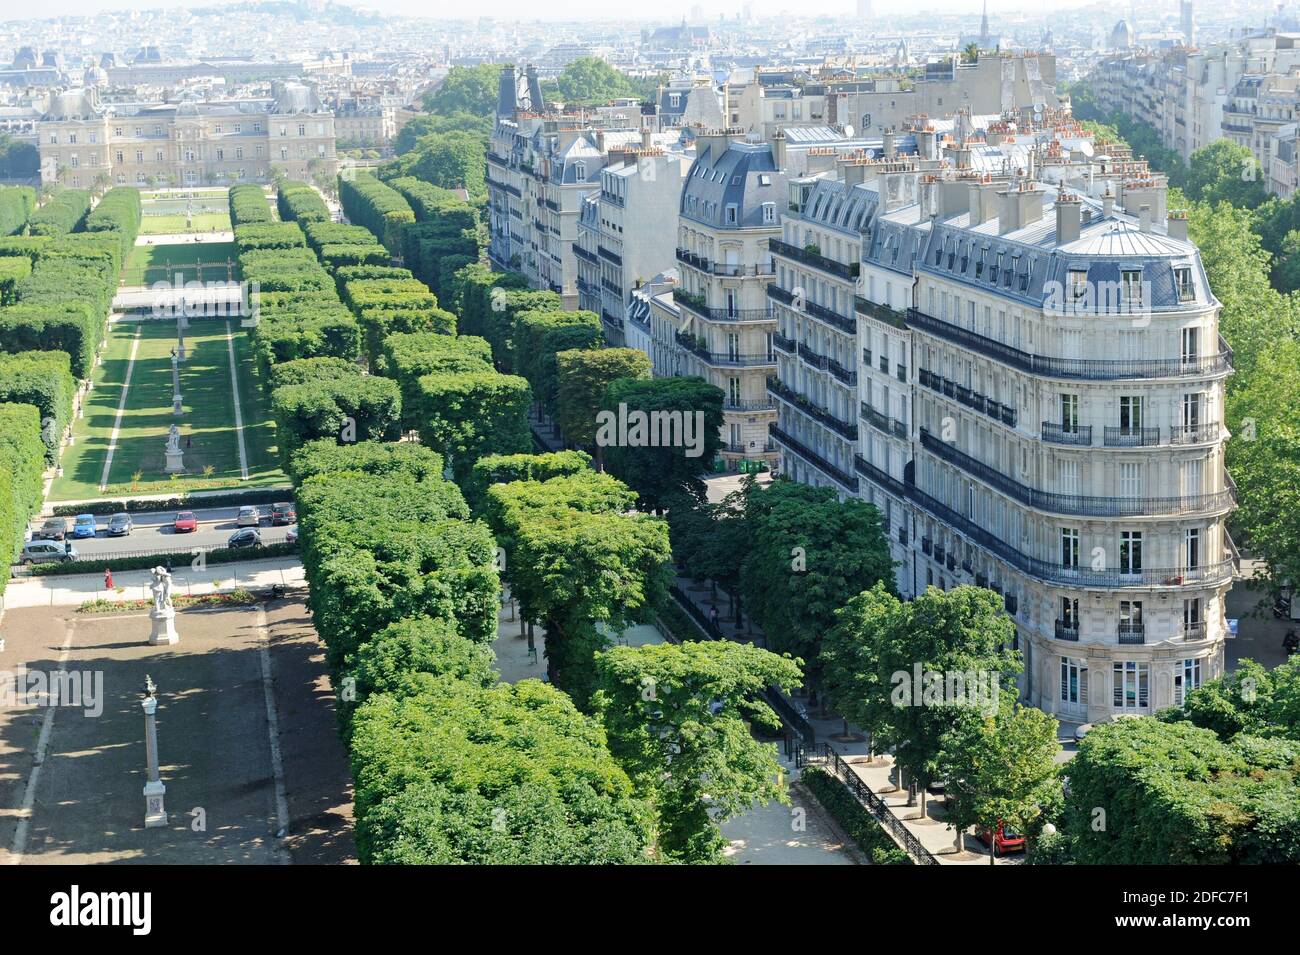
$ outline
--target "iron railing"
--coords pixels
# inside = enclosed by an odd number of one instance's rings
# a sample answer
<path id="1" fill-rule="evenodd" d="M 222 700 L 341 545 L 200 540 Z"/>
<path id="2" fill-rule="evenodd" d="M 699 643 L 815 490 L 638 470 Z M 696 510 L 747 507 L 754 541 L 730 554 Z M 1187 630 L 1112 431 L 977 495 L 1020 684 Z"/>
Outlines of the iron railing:
<path id="1" fill-rule="evenodd" d="M 856 494 L 859 484 L 857 477 L 843 471 L 821 455 L 776 425 L 771 425 L 768 430 L 772 438 L 834 480 L 847 490 Z"/>
<path id="2" fill-rule="evenodd" d="M 879 822 L 917 865 L 939 865 L 938 860 L 897 817 L 890 808 L 844 761 L 828 742 L 824 744 L 825 763 L 832 775 L 842 783 L 853 797 Z"/>
<path id="3" fill-rule="evenodd" d="M 768 241 L 769 251 L 808 266 L 825 272 L 846 281 L 852 281 L 857 278 L 860 268 L 860 263 L 845 264 L 824 256 L 820 252 L 797 247 L 778 239 L 773 238 Z"/>

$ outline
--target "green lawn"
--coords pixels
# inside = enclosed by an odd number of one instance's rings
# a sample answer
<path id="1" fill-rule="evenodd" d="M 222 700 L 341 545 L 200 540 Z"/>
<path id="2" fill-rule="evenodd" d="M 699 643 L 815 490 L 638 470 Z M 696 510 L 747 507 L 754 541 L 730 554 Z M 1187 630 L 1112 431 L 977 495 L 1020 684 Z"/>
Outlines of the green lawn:
<path id="1" fill-rule="evenodd" d="M 122 271 L 122 283 L 126 285 L 150 285 L 159 281 L 173 282 L 176 271 L 181 272 L 183 281 L 232 281 L 237 279 L 237 269 L 232 270 L 235 254 L 234 244 L 229 242 L 153 245 L 136 245 L 132 250 Z"/>
<path id="2" fill-rule="evenodd" d="M 143 215 L 141 222 L 141 234 L 161 234 L 204 233 L 214 231 L 230 231 L 231 223 L 228 213 L 203 212 L 193 215 L 192 224 L 188 224 L 184 214 L 153 215 Z"/>
<path id="3" fill-rule="evenodd" d="M 50 498 L 58 500 L 265 485 L 285 480 L 276 460 L 274 426 L 266 417 L 246 335 L 236 319 L 194 319 L 186 333 L 187 361 L 180 366 L 184 417 L 172 417 L 171 350 L 175 344 L 175 324 L 168 321 L 115 324 L 83 418 L 74 425 L 75 444 L 64 453 L 64 475 L 55 479 Z M 106 491 L 100 492 L 99 486 L 132 342 L 138 330 L 140 341 Z M 241 481 L 226 329 L 233 331 L 250 480 Z M 174 480 L 163 472 L 166 434 L 173 421 L 179 426 L 187 473 Z"/>

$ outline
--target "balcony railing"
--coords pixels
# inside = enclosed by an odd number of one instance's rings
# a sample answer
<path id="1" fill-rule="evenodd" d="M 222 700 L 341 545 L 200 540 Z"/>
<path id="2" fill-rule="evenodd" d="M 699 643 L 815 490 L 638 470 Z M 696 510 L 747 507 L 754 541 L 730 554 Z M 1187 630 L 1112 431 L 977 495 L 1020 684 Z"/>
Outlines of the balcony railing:
<path id="1" fill-rule="evenodd" d="M 1233 570 L 1232 560 L 1228 560 L 1195 568 L 1150 568 L 1134 574 L 1125 574 L 1115 570 L 1095 570 L 1085 567 L 1064 565 L 1030 557 L 980 525 L 909 483 L 906 487 L 907 496 L 934 517 L 965 536 L 971 541 L 1026 575 L 1048 583 L 1079 587 L 1114 589 L 1141 587 L 1165 587 L 1219 583 L 1230 578 Z"/>
<path id="2" fill-rule="evenodd" d="M 827 307 L 803 298 L 797 298 L 792 292 L 770 283 L 767 287 L 768 297 L 804 314 L 823 322 L 839 331 L 849 335 L 856 335 L 857 327 L 854 319 L 843 316 Z"/>
<path id="3" fill-rule="evenodd" d="M 908 327 L 903 313 L 881 304 L 871 302 L 859 296 L 855 296 L 854 303 L 854 308 L 857 313 L 888 325 L 896 329 L 906 331 Z"/>
<path id="4" fill-rule="evenodd" d="M 783 400 L 793 407 L 827 427 L 846 440 L 856 442 L 859 432 L 858 427 L 855 423 L 842 421 L 827 409 L 820 408 L 803 396 L 794 391 L 774 377 L 768 377 L 767 382 L 768 392 Z"/>
<path id="5" fill-rule="evenodd" d="M 827 357 L 816 352 L 812 348 L 800 342 L 797 347 L 798 353 L 801 358 L 811 366 L 820 370 L 826 370 L 828 359 Z"/>
<path id="6" fill-rule="evenodd" d="M 1042 491 L 1028 486 L 1012 478 L 1002 470 L 983 463 L 933 435 L 923 426 L 920 430 L 921 445 L 927 450 L 963 471 L 977 478 L 1024 505 L 1051 513 L 1086 516 L 1115 517 L 1131 517 L 1213 513 L 1229 509 L 1234 501 L 1231 490 L 1195 495 L 1158 497 L 1118 497 L 1073 495 Z"/>
<path id="7" fill-rule="evenodd" d="M 572 246 L 575 256 L 594 265 L 599 265 L 599 258 L 593 253 L 575 243 Z"/>
<path id="8" fill-rule="evenodd" d="M 1140 623 L 1123 623 L 1118 624 L 1117 634 L 1119 645 L 1141 645 L 1145 643 L 1145 625 Z"/>
<path id="9" fill-rule="evenodd" d="M 859 485 L 857 477 L 841 470 L 826 459 L 776 425 L 771 425 L 768 430 L 772 438 L 834 480 L 847 490 L 856 493 Z"/>
<path id="10" fill-rule="evenodd" d="M 783 352 L 793 355 L 797 353 L 797 343 L 794 339 L 788 338 L 778 333 L 773 333 L 772 340 L 774 347 Z"/>
<path id="11" fill-rule="evenodd" d="M 976 411 L 1011 427 L 1015 427 L 1018 420 L 1018 413 L 1014 408 L 1000 404 L 992 399 L 979 394 L 927 369 L 918 369 L 918 380 L 921 385 L 945 396 L 959 401 Z"/>
<path id="12" fill-rule="evenodd" d="M 723 407 L 724 411 L 743 412 L 767 412 L 775 410 L 776 406 L 775 402 L 767 398 L 755 399 L 728 398 L 724 398 Z"/>
<path id="13" fill-rule="evenodd" d="M 826 368 L 833 376 L 844 384 L 850 386 L 856 386 L 857 382 L 857 371 L 848 369 L 833 359 L 828 358 L 826 364 Z"/>
<path id="14" fill-rule="evenodd" d="M 1160 445 L 1160 429 L 1156 427 L 1149 428 L 1143 427 L 1116 427 L 1106 426 L 1104 430 L 1103 438 L 1105 447 L 1146 447 Z"/>
<path id="15" fill-rule="evenodd" d="M 908 428 L 903 422 L 881 413 L 863 401 L 860 407 L 861 418 L 878 430 L 887 435 L 906 440 L 908 436 Z"/>
<path id="16" fill-rule="evenodd" d="M 1080 634 L 1078 624 L 1076 623 L 1068 623 L 1058 618 L 1055 622 L 1055 627 L 1054 634 L 1056 639 L 1077 642 Z"/>
<path id="17" fill-rule="evenodd" d="M 1205 638 L 1206 634 L 1206 624 L 1202 621 L 1198 622 L 1185 622 L 1182 626 L 1182 632 L 1185 640 L 1200 640 Z"/>
<path id="18" fill-rule="evenodd" d="M 749 367 L 774 364 L 774 357 L 764 354 L 747 354 L 728 352 L 713 352 L 708 350 L 707 344 L 691 335 L 679 332 L 675 336 L 677 343 L 708 364 L 721 367 Z"/>
<path id="19" fill-rule="evenodd" d="M 1221 351 L 1219 355 L 1203 359 L 1152 359 L 1148 360 L 1066 359 L 1032 355 L 1014 347 L 945 321 L 939 320 L 913 308 L 908 310 L 906 319 L 907 325 L 1032 374 L 1064 379 L 1105 380 L 1200 377 L 1228 372 L 1231 368 L 1231 351 Z"/>
<path id="20" fill-rule="evenodd" d="M 1217 423 L 1197 426 L 1189 426 L 1177 425 L 1171 429 L 1170 443 L 1176 445 L 1186 445 L 1206 443 L 1217 441 L 1220 436 L 1220 428 Z"/>
<path id="21" fill-rule="evenodd" d="M 879 486 L 901 498 L 905 498 L 908 493 L 903 482 L 895 478 L 886 471 L 867 461 L 859 455 L 855 455 L 854 461 L 857 472 Z"/>
<path id="22" fill-rule="evenodd" d="M 675 251 L 676 260 L 707 274 L 728 277 L 737 277 L 770 276 L 774 273 L 769 263 L 747 264 L 715 262 L 702 255 L 680 248 Z"/>
<path id="23" fill-rule="evenodd" d="M 860 268 L 859 263 L 846 264 L 838 262 L 812 250 L 796 247 L 773 237 L 769 242 L 769 249 L 772 253 L 798 262 L 811 268 L 820 270 L 846 281 L 852 281 L 857 278 Z"/>
<path id="24" fill-rule="evenodd" d="M 612 263 L 618 265 L 622 265 L 622 259 L 621 255 L 608 249 L 603 246 L 598 246 L 598 254 Z"/>
<path id="25" fill-rule="evenodd" d="M 751 309 L 719 308 L 706 305 L 703 297 L 679 288 L 673 290 L 674 301 L 679 305 L 710 321 L 741 322 L 774 321 L 774 317 L 767 309 Z"/>
<path id="26" fill-rule="evenodd" d="M 1043 441 L 1058 444 L 1078 446 L 1090 446 L 1092 442 L 1092 426 L 1076 427 L 1072 429 L 1067 429 L 1056 423 L 1050 422 L 1043 422 L 1041 436 Z"/>

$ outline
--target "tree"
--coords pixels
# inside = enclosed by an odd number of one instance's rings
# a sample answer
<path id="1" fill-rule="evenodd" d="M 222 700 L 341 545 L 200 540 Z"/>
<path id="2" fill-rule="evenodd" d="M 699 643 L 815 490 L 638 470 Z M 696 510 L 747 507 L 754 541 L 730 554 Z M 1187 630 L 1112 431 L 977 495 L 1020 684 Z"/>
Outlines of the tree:
<path id="1" fill-rule="evenodd" d="M 926 785 L 941 777 L 951 757 L 944 746 L 994 710 L 1002 692 L 1014 692 L 1008 682 L 1021 668 L 1018 652 L 1006 649 L 1014 642 L 1014 628 L 996 594 L 983 588 L 960 586 L 945 592 L 932 587 L 910 602 L 901 602 L 880 584 L 848 601 L 824 639 L 821 659 L 827 696 L 843 715 L 873 733 L 879 749 L 893 751 L 896 765 L 924 791 Z"/>
<path id="2" fill-rule="evenodd" d="M 1035 838 L 1045 822 L 1059 814 L 1064 800 L 1056 760 L 1059 749 L 1057 720 L 1037 708 L 1020 706 L 1010 694 L 1001 694 L 997 711 L 978 720 L 958 720 L 941 745 L 940 769 L 946 782 L 945 792 L 948 799 L 947 823 L 956 830 L 960 849 L 962 832 L 972 825 L 990 833 L 990 841 L 1000 825 Z M 994 862 L 995 852 L 990 848 L 990 865 Z"/>
<path id="3" fill-rule="evenodd" d="M 804 657 L 815 675 L 821 637 L 834 624 L 835 612 L 852 597 L 882 582 L 893 591 L 893 565 L 877 508 L 856 499 L 840 501 L 833 490 L 779 480 L 765 488 L 752 487 L 745 503 L 749 542 L 740 571 L 742 593 L 754 619 L 762 628 L 772 649 Z"/>
<path id="4" fill-rule="evenodd" d="M 648 380 L 651 376 L 652 367 L 648 356 L 638 349 L 626 348 L 564 350 L 556 354 L 557 380 L 556 421 L 568 440 L 581 448 L 594 450 L 597 470 L 603 470 L 601 447 L 595 443 L 597 415 L 609 386 L 614 381 L 622 378 Z"/>
<path id="5" fill-rule="evenodd" d="M 566 689 L 583 706 L 595 688 L 594 655 L 608 643 L 608 636 L 641 619 L 665 598 L 669 577 L 668 564 L 671 554 L 666 524 L 647 515 L 625 513 L 632 500 L 631 492 L 607 475 L 585 472 L 540 482 L 518 482 L 490 487 L 488 511 L 495 530 L 508 539 L 505 575 L 526 619 L 543 621 L 546 628 L 548 673 L 552 681 Z M 582 510 L 571 502 L 585 499 Z"/>
<path id="6" fill-rule="evenodd" d="M 616 70 L 603 60 L 591 56 L 579 58 L 567 64 L 556 82 L 559 95 L 565 103 L 603 103 L 615 98 L 636 95 L 636 90 L 625 75 Z"/>
<path id="7" fill-rule="evenodd" d="M 413 148 L 382 168 L 379 175 L 386 179 L 403 176 L 413 176 L 437 186 L 449 189 L 465 188 L 471 197 L 482 199 L 486 196 L 485 168 L 487 139 L 482 133 L 453 130 L 447 132 L 426 134 L 417 141 Z"/>
<path id="8" fill-rule="evenodd" d="M 799 662 L 752 646 L 727 642 L 689 642 L 685 643 L 609 648 L 595 658 L 600 687 L 594 704 L 606 728 L 612 753 L 632 780 L 637 794 L 653 804 L 658 818 L 657 847 L 670 860 L 691 863 L 717 863 L 726 844 L 718 825 L 739 813 L 772 800 L 787 802 L 774 746 L 754 739 L 749 723 L 777 731 L 781 721 L 761 698 L 768 685 L 788 689 L 801 679 Z"/>
<path id="9" fill-rule="evenodd" d="M 352 727 L 351 764 L 355 787 L 358 853 L 363 862 L 610 864 L 642 861 L 647 838 L 648 809 L 633 796 L 631 782 L 607 749 L 601 724 L 581 714 L 563 693 L 534 679 L 489 687 L 443 678 L 414 696 L 373 695 L 358 710 Z"/>
<path id="10" fill-rule="evenodd" d="M 527 379 L 541 408 L 548 412 L 554 412 L 558 384 L 557 353 L 564 350 L 598 348 L 602 342 L 602 332 L 599 318 L 595 313 L 585 310 L 571 311 L 558 309 L 523 311 L 514 316 L 512 336 L 516 372 Z"/>
<path id="11" fill-rule="evenodd" d="M 977 42 L 970 42 L 963 49 L 961 55 L 962 62 L 965 64 L 973 64 L 978 62 L 980 51 L 979 46 Z"/>
<path id="12" fill-rule="evenodd" d="M 1249 149 L 1225 139 L 1219 139 L 1194 151 L 1189 160 L 1184 190 L 1190 198 L 1213 204 L 1225 201 L 1241 209 L 1252 209 L 1266 201 L 1267 195 L 1260 167 Z"/>
<path id="13" fill-rule="evenodd" d="M 1229 442 L 1226 463 L 1238 486 L 1238 508 L 1233 522 L 1244 531 L 1243 542 L 1264 564 L 1265 574 L 1262 581 L 1274 594 L 1300 580 L 1300 383 L 1295 372 L 1300 362 L 1300 341 L 1279 339 L 1258 356 L 1255 370 L 1243 388 L 1236 390 L 1228 407 L 1228 425 L 1234 438 Z"/>
<path id="14" fill-rule="evenodd" d="M 400 155 L 415 150 L 418 141 L 427 135 L 457 131 L 477 134 L 485 138 L 491 133 L 491 121 L 489 117 L 476 115 L 466 112 L 455 112 L 448 114 L 435 114 L 425 113 L 414 116 L 401 127 L 393 141 L 394 154 Z"/>
<path id="15" fill-rule="evenodd" d="M 477 459 L 484 455 L 523 453 L 531 444 L 527 418 L 531 395 L 528 383 L 520 377 L 500 374 L 489 369 L 481 371 L 432 373 L 417 379 L 417 405 L 413 412 L 422 441 L 444 455 L 457 481 L 465 480 Z"/>
<path id="16" fill-rule="evenodd" d="M 1233 670 L 1189 692 L 1182 706 L 1163 710 L 1157 716 L 1165 722 L 1187 722 L 1212 731 L 1225 742 L 1242 733 L 1262 737 L 1286 737 L 1300 742 L 1300 657 L 1293 657 L 1271 670 L 1250 659 L 1241 659 Z"/>
<path id="17" fill-rule="evenodd" d="M 424 96 L 423 105 L 426 112 L 446 115 L 462 112 L 484 117 L 492 115 L 495 107 L 502 68 L 502 64 L 480 64 L 473 66 L 453 66 L 435 91 Z"/>
<path id="18" fill-rule="evenodd" d="M 654 512 L 662 511 L 673 496 L 683 491 L 702 499 L 705 489 L 699 474 L 716 457 L 721 441 L 723 391 L 698 377 L 672 377 L 647 380 L 621 379 L 611 382 L 601 406 L 602 418 L 598 424 L 597 443 L 605 443 L 604 460 L 610 471 L 638 491 L 642 508 Z M 632 413 L 640 413 L 644 426 L 638 429 Z"/>
<path id="19" fill-rule="evenodd" d="M 744 500 L 754 492 L 755 478 L 751 474 L 742 480 L 741 487 L 715 503 L 683 493 L 671 499 L 667 509 L 674 556 L 683 574 L 694 581 L 709 581 L 715 587 L 721 587 L 730 597 L 730 612 L 739 627 L 741 620 L 741 573 L 744 558 L 750 547 L 751 527 L 747 519 Z"/>

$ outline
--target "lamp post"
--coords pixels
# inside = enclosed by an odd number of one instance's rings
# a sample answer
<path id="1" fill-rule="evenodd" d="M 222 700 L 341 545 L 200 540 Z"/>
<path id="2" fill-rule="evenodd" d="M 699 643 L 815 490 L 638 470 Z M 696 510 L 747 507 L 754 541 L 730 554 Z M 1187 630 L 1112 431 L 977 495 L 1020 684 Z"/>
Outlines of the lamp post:
<path id="1" fill-rule="evenodd" d="M 156 726 L 156 711 L 157 707 L 156 688 L 150 676 L 146 676 L 141 702 L 145 717 L 145 733 L 147 776 L 143 791 L 146 807 L 145 828 L 165 827 L 168 821 L 164 805 L 165 787 L 160 778 Z"/>

